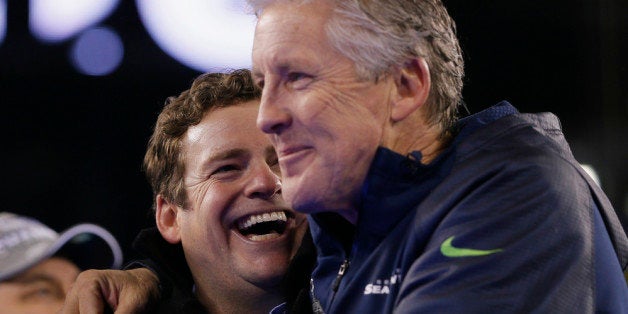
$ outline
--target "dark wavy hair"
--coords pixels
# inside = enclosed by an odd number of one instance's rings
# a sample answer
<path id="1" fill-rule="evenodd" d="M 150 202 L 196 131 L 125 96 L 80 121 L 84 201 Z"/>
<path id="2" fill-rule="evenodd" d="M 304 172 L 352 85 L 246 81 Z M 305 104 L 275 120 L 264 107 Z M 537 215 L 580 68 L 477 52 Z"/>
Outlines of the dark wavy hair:
<path id="1" fill-rule="evenodd" d="M 261 90 L 252 82 L 250 70 L 240 69 L 225 73 L 210 73 L 202 74 L 193 81 L 190 89 L 184 91 L 178 96 L 173 96 L 168 98 L 163 109 L 159 115 L 152 135 L 149 141 L 143 164 L 143 169 L 152 188 L 154 196 L 159 195 L 185 209 L 187 198 L 183 183 L 185 153 L 182 149 L 182 140 L 186 132 L 190 127 L 198 124 L 206 114 L 217 108 L 223 108 L 261 98 Z"/>

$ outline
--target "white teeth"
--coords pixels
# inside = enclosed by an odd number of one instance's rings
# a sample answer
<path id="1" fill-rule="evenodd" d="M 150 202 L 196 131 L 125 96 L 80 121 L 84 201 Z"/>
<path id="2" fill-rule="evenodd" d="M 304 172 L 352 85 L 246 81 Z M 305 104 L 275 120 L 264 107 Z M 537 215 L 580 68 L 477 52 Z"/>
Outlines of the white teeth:
<path id="1" fill-rule="evenodd" d="M 270 240 L 279 237 L 279 234 L 275 233 L 270 233 L 272 234 L 258 235 L 249 235 L 248 238 L 253 241 L 261 241 Z"/>
<path id="2" fill-rule="evenodd" d="M 238 221 L 238 226 L 240 230 L 246 229 L 255 224 L 264 222 L 273 221 L 287 221 L 287 217 L 284 211 L 278 211 L 277 212 L 267 213 L 255 215 L 248 216 L 245 220 Z"/>

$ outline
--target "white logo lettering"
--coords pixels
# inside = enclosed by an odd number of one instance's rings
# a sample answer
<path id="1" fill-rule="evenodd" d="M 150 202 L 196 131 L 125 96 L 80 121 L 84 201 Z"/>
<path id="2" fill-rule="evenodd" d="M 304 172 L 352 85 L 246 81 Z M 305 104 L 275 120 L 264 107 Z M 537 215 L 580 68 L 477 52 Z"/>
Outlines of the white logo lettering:
<path id="1" fill-rule="evenodd" d="M 399 282 L 401 282 L 401 278 L 400 269 L 396 269 L 392 275 L 389 279 L 377 279 L 372 283 L 366 284 L 363 295 L 377 294 L 379 295 L 382 294 L 390 294 L 391 285 L 395 285 Z"/>

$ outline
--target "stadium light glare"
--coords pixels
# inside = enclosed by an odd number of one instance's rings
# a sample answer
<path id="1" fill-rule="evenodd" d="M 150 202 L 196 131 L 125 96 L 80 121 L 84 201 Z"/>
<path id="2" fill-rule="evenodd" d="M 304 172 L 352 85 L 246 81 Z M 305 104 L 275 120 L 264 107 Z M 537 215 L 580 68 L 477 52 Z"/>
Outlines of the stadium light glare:
<path id="1" fill-rule="evenodd" d="M 149 34 L 161 49 L 181 63 L 199 71 L 209 71 L 230 68 L 250 68 L 255 19 L 253 15 L 245 13 L 245 6 L 244 1 L 230 0 L 188 0 L 184 1 L 166 0 L 136 0 L 136 5 L 141 19 Z"/>
<path id="2" fill-rule="evenodd" d="M 29 28 L 34 37 L 43 42 L 54 43 L 66 40 L 84 30 L 100 22 L 110 15 L 113 10 L 117 7 L 119 0 L 30 0 L 29 5 Z"/>
<path id="3" fill-rule="evenodd" d="M 92 76 L 102 76 L 110 74 L 118 68 L 123 58 L 124 50 L 122 42 L 117 33 L 106 27 L 98 27 L 82 32 L 73 45 L 70 54 L 73 65 L 81 73 Z"/>

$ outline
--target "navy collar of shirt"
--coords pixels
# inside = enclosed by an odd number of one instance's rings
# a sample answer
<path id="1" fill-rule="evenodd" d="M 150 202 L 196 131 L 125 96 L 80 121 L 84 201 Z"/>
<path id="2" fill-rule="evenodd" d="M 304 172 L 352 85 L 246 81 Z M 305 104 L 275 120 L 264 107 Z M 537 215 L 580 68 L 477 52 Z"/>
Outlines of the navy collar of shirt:
<path id="1" fill-rule="evenodd" d="M 420 162 L 422 156 L 420 151 L 416 151 L 404 156 L 383 147 L 378 148 L 362 190 L 357 232 L 358 236 L 369 235 L 378 238 L 382 238 L 416 207 L 429 193 L 436 186 L 450 173 L 457 154 L 462 153 L 456 148 L 463 140 L 483 126 L 491 123 L 505 116 L 518 113 L 516 109 L 505 100 L 498 104 L 469 117 L 460 120 L 457 124 L 458 132 L 451 144 L 434 160 L 429 164 L 425 165 Z"/>
<path id="2" fill-rule="evenodd" d="M 355 237 L 371 239 L 365 242 L 375 246 L 384 237 L 426 197 L 432 189 L 438 185 L 449 173 L 456 159 L 456 155 L 462 153 L 458 147 L 462 141 L 481 127 L 505 116 L 518 113 L 516 109 L 505 100 L 496 105 L 471 116 L 459 120 L 456 126 L 456 136 L 447 148 L 433 161 L 427 165 L 421 164 L 421 153 L 416 151 L 404 156 L 381 146 L 377 150 L 362 189 L 358 215 L 357 230 L 349 232 L 355 236 L 344 234 L 335 234 L 331 231 L 339 229 L 338 224 L 339 216 L 327 213 L 315 214 L 311 217 L 311 230 L 320 253 L 325 255 L 327 250 L 333 251 L 340 249 L 333 245 L 334 240 L 344 244 L 343 251 L 347 252 L 347 244 L 353 242 Z"/>

